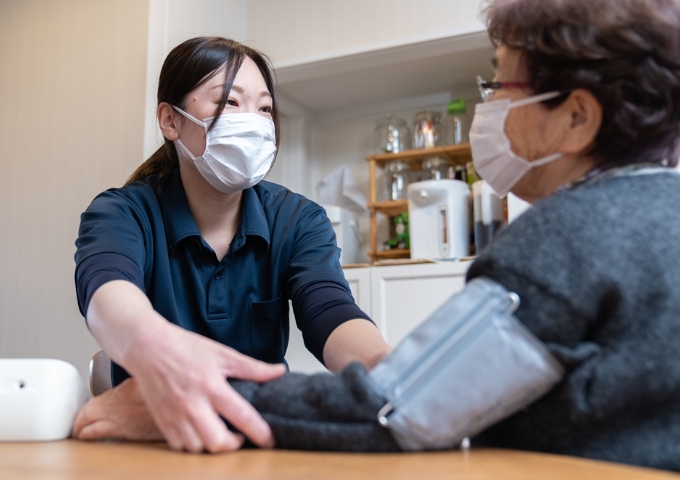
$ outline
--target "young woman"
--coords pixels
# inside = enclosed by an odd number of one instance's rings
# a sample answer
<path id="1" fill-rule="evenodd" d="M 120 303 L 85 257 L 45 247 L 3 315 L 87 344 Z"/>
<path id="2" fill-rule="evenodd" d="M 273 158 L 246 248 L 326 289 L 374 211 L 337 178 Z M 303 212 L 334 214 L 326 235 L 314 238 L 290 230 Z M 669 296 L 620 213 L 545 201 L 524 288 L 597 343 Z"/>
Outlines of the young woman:
<path id="1" fill-rule="evenodd" d="M 372 367 L 389 349 L 374 324 L 355 304 L 341 269 L 332 226 L 320 206 L 280 186 L 262 181 L 274 161 L 279 141 L 279 121 L 272 70 L 266 59 L 259 52 L 226 38 L 204 37 L 188 40 L 169 52 L 159 78 L 157 118 L 166 143 L 132 174 L 125 186 L 99 194 L 82 216 L 76 252 L 76 281 L 79 303 L 92 334 L 115 362 L 112 374 L 116 385 L 132 374 L 138 383 L 144 399 L 160 430 L 174 449 L 219 451 L 238 448 L 243 439 L 227 430 L 220 416 L 227 419 L 259 446 L 272 445 L 271 430 L 251 406 L 224 381 L 230 377 L 266 382 L 284 373 L 283 363 L 288 340 L 288 303 L 290 299 L 307 347 L 331 370 L 340 370 L 352 360 Z"/>

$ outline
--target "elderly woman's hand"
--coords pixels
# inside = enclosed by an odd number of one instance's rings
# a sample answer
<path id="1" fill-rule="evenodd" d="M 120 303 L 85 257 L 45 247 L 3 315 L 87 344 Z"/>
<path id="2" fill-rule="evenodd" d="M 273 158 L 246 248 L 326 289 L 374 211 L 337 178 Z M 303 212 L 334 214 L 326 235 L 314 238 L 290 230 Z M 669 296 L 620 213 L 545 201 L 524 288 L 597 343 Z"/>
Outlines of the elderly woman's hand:
<path id="1" fill-rule="evenodd" d="M 133 441 L 161 441 L 165 439 L 155 423 L 140 393 L 138 382 L 133 378 L 129 378 L 117 386 L 89 400 L 80 410 L 76 416 L 73 427 L 72 436 L 80 440 L 90 440 L 115 439 Z"/>

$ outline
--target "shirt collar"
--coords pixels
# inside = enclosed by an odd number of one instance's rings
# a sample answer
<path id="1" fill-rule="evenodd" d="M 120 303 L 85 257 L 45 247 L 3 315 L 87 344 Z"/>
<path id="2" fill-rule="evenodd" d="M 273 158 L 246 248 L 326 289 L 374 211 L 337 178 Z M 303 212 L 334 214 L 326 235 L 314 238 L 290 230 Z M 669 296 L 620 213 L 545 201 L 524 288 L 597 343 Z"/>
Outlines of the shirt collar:
<path id="1" fill-rule="evenodd" d="M 241 222 L 239 230 L 239 236 L 258 236 L 264 240 L 269 248 L 270 242 L 270 234 L 269 227 L 262 203 L 255 189 L 256 187 L 252 187 L 243 191 L 242 201 Z M 241 246 L 235 245 L 235 251 Z"/>
<path id="2" fill-rule="evenodd" d="M 192 236 L 200 236 L 200 232 L 196 224 L 189 206 L 178 168 L 171 175 L 161 192 L 161 203 L 163 207 L 163 215 L 170 248 L 174 248 L 182 239 Z M 239 250 L 245 243 L 248 236 L 259 236 L 265 241 L 268 248 L 270 243 L 270 232 L 262 203 L 254 188 L 249 188 L 243 191 L 240 226 L 234 239 L 233 251 Z"/>
<path id="3" fill-rule="evenodd" d="M 170 247 L 174 248 L 179 241 L 191 236 L 200 236 L 200 232 L 194 219 L 187 200 L 180 174 L 177 168 L 171 175 L 167 182 L 163 186 L 161 193 L 161 204 L 163 208 L 163 218 Z"/>

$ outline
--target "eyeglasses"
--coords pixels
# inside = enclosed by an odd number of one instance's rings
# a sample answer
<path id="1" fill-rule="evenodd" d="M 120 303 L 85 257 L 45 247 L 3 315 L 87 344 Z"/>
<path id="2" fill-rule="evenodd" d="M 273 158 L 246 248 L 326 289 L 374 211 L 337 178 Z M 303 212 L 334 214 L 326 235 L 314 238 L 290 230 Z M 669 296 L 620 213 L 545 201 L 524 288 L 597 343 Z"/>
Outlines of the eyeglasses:
<path id="1" fill-rule="evenodd" d="M 486 82 L 481 76 L 477 76 L 476 79 L 477 83 L 483 102 L 487 102 L 492 100 L 496 90 L 511 88 L 531 88 L 531 85 L 527 82 Z"/>

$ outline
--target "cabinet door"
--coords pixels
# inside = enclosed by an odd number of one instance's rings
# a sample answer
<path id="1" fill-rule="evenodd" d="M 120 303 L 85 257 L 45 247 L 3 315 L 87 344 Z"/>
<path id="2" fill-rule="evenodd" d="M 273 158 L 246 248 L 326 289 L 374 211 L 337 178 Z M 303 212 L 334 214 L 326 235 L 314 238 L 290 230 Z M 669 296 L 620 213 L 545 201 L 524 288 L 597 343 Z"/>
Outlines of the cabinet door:
<path id="1" fill-rule="evenodd" d="M 427 264 L 375 267 L 371 268 L 372 317 L 380 329 L 388 344 L 394 346 L 419 324 L 429 316 L 452 294 L 463 289 L 465 284 L 465 274 L 471 262 Z"/>
<path id="2" fill-rule="evenodd" d="M 302 335 L 298 329 L 295 320 L 292 307 L 289 307 L 290 327 L 290 336 L 288 348 L 285 357 L 291 371 L 307 373 L 313 373 L 326 371 L 325 367 L 308 351 L 304 345 Z M 371 316 L 369 268 L 351 268 L 343 270 L 350 287 L 351 292 L 357 305 L 366 313 Z"/>

